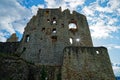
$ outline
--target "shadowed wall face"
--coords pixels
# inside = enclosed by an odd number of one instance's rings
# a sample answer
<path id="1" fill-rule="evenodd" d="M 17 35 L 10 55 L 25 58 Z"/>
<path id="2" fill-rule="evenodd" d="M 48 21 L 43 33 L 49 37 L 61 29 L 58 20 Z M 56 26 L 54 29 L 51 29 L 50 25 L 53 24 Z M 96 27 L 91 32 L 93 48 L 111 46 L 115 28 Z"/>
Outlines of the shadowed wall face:
<path id="1" fill-rule="evenodd" d="M 90 80 L 88 79 L 93 80 L 115 80 L 112 68 L 108 54 L 107 49 L 103 47 L 66 47 L 64 50 L 64 57 L 62 69 L 62 80 Z"/>
<path id="2" fill-rule="evenodd" d="M 20 44 L 20 42 L 0 42 L 0 53 L 10 54 L 14 54 L 18 48 Z"/>

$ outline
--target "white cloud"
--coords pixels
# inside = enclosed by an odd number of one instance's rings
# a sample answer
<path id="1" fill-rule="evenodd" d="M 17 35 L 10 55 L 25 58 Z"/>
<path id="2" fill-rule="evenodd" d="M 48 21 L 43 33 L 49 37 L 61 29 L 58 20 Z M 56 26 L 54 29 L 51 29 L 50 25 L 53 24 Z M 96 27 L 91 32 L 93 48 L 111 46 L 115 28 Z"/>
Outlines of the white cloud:
<path id="1" fill-rule="evenodd" d="M 31 17 L 31 13 L 30 10 L 29 10 L 26 8 L 22 6 L 15 0 L 6 0 L 8 1 L 4 0 L 0 0 L 0 9 L 1 7 L 0 14 L 0 33 L 3 33 L 4 30 L 4 33 L 9 33 L 9 35 L 10 35 L 16 31 L 20 32 L 22 34 L 26 23 L 29 19 Z M 6 36 L 8 35 L 5 34 L 1 34 L 0 39 L 0 41 L 4 42 L 6 39 L 5 35 Z"/>
<path id="2" fill-rule="evenodd" d="M 63 10 L 68 8 L 69 9 L 72 11 L 77 9 L 77 7 L 83 5 L 85 1 L 86 0 L 45 0 L 46 4 L 47 7 L 50 8 L 57 8 L 61 6 Z"/>
<path id="3" fill-rule="evenodd" d="M 100 3 L 104 3 L 106 1 L 104 0 L 101 1 L 101 0 L 97 0 L 97 1 L 92 3 L 88 6 L 83 7 L 82 12 L 84 14 L 85 14 L 88 20 L 88 21 L 91 31 L 92 38 L 95 39 L 111 38 L 113 37 L 112 34 L 119 31 L 120 29 L 120 25 L 115 25 L 119 22 L 120 22 L 118 17 L 114 17 L 116 16 L 120 16 L 120 14 L 118 14 L 120 10 L 119 11 L 120 6 L 120 2 L 117 0 L 108 0 L 107 4 L 106 2 L 107 6 L 103 7 L 100 5 L 99 6 L 100 1 L 102 2 Z"/>
<path id="4" fill-rule="evenodd" d="M 120 46 L 116 45 L 118 46 L 114 46 L 114 48 L 120 49 Z"/>
<path id="5" fill-rule="evenodd" d="M 91 10 L 90 7 L 85 6 L 83 9 L 84 13 L 88 16 L 94 16 L 94 11 Z"/>
<path id="6" fill-rule="evenodd" d="M 44 5 L 40 5 L 34 6 L 34 4 L 31 8 L 32 14 L 36 15 L 35 14 L 37 13 L 39 7 L 40 8 L 44 8 L 45 6 Z"/>
<path id="7" fill-rule="evenodd" d="M 109 50 L 114 49 L 120 49 L 120 45 L 118 44 L 106 44 L 108 45 L 103 45 L 106 46 Z"/>
<path id="8" fill-rule="evenodd" d="M 112 66 L 115 76 L 120 76 L 120 64 L 113 64 L 113 66 Z"/>
<path id="9" fill-rule="evenodd" d="M 4 42 L 5 40 L 6 42 L 6 38 L 3 36 L 7 34 L 5 34 L 0 32 L 0 40 Z"/>
<path id="10" fill-rule="evenodd" d="M 91 31 L 92 29 L 91 34 L 93 38 L 96 38 L 98 39 L 103 38 L 105 39 L 111 37 L 112 38 L 111 34 L 114 32 L 115 32 L 120 28 L 113 26 L 109 26 L 105 25 L 100 22 L 101 23 L 98 23 L 92 26 L 90 26 Z"/>

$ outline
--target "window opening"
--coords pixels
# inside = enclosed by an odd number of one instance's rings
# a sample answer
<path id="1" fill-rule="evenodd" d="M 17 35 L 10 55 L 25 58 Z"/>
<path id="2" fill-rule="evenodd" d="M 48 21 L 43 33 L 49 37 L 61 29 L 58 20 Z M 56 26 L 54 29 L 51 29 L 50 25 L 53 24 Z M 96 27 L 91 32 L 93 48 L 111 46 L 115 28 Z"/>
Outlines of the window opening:
<path id="1" fill-rule="evenodd" d="M 96 51 L 96 54 L 100 54 L 100 52 L 98 51 Z"/>
<path id="2" fill-rule="evenodd" d="M 55 27 L 54 29 L 53 27 L 52 33 L 56 33 L 57 32 Z"/>
<path id="3" fill-rule="evenodd" d="M 62 27 L 64 27 L 64 24 L 61 24 Z"/>
<path id="4" fill-rule="evenodd" d="M 57 41 L 57 36 L 51 36 L 52 41 L 55 42 Z"/>
<path id="5" fill-rule="evenodd" d="M 53 19 L 54 20 L 56 20 L 55 16 Z"/>
<path id="6" fill-rule="evenodd" d="M 76 38 L 76 42 L 80 42 L 80 38 Z"/>
<path id="7" fill-rule="evenodd" d="M 39 53 L 41 53 L 41 49 L 39 49 Z"/>
<path id="8" fill-rule="evenodd" d="M 31 36 L 27 35 L 26 36 L 25 42 L 29 42 L 30 41 L 30 37 Z"/>
<path id="9" fill-rule="evenodd" d="M 70 44 L 73 44 L 73 40 L 74 39 L 70 38 L 69 39 Z"/>
<path id="10" fill-rule="evenodd" d="M 46 15 L 50 14 L 49 13 L 49 11 L 46 11 Z"/>
<path id="11" fill-rule="evenodd" d="M 57 23 L 55 19 L 52 23 L 55 24 Z"/>
<path id="12" fill-rule="evenodd" d="M 77 29 L 77 27 L 75 23 L 70 23 L 69 25 L 69 29 Z"/>
<path id="13" fill-rule="evenodd" d="M 42 28 L 42 31 L 45 31 L 45 28 Z"/>
<path id="14" fill-rule="evenodd" d="M 50 22 L 50 19 L 47 19 L 47 22 Z"/>
<path id="15" fill-rule="evenodd" d="M 69 29 L 74 35 L 77 30 L 77 25 L 74 23 L 69 23 L 68 27 L 69 25 Z"/>
<path id="16" fill-rule="evenodd" d="M 57 22 L 55 17 L 54 16 L 52 23 L 52 24 L 56 24 Z"/>

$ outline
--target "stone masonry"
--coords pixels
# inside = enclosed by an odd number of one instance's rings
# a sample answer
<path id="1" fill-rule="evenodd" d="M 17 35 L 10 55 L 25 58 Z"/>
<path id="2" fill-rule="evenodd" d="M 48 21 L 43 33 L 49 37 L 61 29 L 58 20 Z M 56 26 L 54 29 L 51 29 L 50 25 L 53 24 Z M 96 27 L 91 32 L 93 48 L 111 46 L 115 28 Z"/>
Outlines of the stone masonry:
<path id="1" fill-rule="evenodd" d="M 64 58 L 62 68 L 62 80 L 115 80 L 114 76 L 110 62 L 110 61 L 107 50 L 105 47 L 77 47 L 69 46 L 64 49 Z"/>
<path id="2" fill-rule="evenodd" d="M 17 53 L 22 56 L 19 56 L 29 62 L 33 63 L 38 66 L 51 66 L 55 67 L 57 66 L 61 67 L 60 72 L 59 78 L 54 78 L 56 77 L 48 78 L 51 76 L 50 74 L 43 79 L 46 80 L 94 80 L 115 80 L 108 53 L 106 48 L 102 47 L 93 47 L 93 45 L 88 25 L 87 20 L 85 16 L 75 11 L 74 10 L 72 14 L 68 9 L 61 11 L 61 8 L 58 8 L 54 9 L 39 9 L 36 15 L 32 17 L 32 19 L 28 22 L 24 32 L 23 37 L 20 43 L 20 45 L 16 52 Z M 49 71 L 48 69 L 47 69 L 46 73 L 47 75 Z M 42 80 L 39 78 L 35 80 Z M 35 75 L 39 75 L 41 74 L 37 74 Z"/>
<path id="3" fill-rule="evenodd" d="M 13 33 L 10 38 L 7 39 L 7 42 L 17 42 L 18 40 L 18 36 L 17 38 L 16 33 Z"/>
<path id="4" fill-rule="evenodd" d="M 41 64 L 48 65 L 61 65 L 62 63 L 63 53 L 63 49 L 67 46 L 93 46 L 90 33 L 88 26 L 88 24 L 85 16 L 74 11 L 73 11 L 72 15 L 68 9 L 63 11 L 62 13 L 61 8 L 57 8 L 59 9 L 39 9 L 37 15 L 33 16 L 33 17 L 27 25 L 25 29 L 25 31 L 22 39 L 20 48 L 19 48 L 18 52 L 22 54 L 21 57 L 27 60 L 28 61 Z"/>

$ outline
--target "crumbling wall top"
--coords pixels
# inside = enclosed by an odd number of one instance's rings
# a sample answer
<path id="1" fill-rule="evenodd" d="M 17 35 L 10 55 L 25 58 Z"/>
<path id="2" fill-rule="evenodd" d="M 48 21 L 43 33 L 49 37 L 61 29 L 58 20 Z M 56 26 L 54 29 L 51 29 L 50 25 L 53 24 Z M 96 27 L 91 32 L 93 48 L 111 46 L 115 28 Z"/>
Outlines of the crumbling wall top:
<path id="1" fill-rule="evenodd" d="M 11 38 L 8 38 L 6 42 L 17 42 L 18 40 L 18 36 L 17 38 L 16 33 L 14 33 L 9 37 Z"/>

